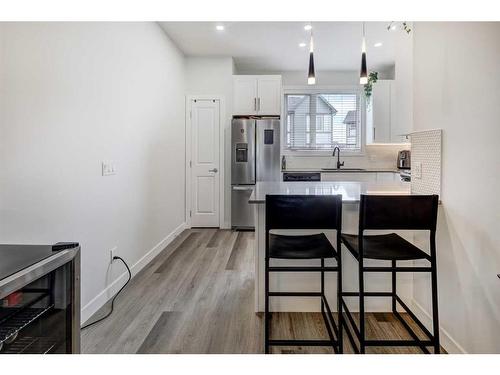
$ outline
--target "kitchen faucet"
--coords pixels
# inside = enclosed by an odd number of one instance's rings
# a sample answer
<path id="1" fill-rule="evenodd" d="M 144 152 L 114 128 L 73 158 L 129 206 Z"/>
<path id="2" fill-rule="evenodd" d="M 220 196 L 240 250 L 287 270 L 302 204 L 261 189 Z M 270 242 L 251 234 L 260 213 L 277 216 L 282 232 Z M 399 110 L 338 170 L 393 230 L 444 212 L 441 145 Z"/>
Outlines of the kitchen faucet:
<path id="1" fill-rule="evenodd" d="M 340 148 L 337 146 L 336 145 L 333 151 L 332 157 L 336 157 L 335 156 L 337 150 L 337 169 L 340 169 L 341 166 L 344 166 L 344 162 L 341 163 L 340 160 Z"/>

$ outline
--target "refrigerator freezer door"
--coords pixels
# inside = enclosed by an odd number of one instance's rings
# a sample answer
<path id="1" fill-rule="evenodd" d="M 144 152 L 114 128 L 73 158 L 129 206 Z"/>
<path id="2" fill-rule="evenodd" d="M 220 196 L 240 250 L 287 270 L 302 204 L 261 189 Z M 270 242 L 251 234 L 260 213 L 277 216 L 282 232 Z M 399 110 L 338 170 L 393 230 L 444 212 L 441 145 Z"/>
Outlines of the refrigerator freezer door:
<path id="1" fill-rule="evenodd" d="M 232 167 L 231 172 L 232 185 L 241 184 L 255 184 L 255 120 L 249 119 L 233 119 L 231 131 L 231 163 Z"/>
<path id="2" fill-rule="evenodd" d="M 248 203 L 249 198 L 253 191 L 255 185 L 245 186 L 232 186 L 231 197 L 232 202 L 231 207 L 231 224 L 233 228 L 242 228 L 249 229 L 254 228 L 254 205 Z"/>
<path id="3" fill-rule="evenodd" d="M 257 138 L 256 143 L 256 151 L 257 155 L 256 162 L 256 175 L 257 181 L 280 181 L 280 119 L 267 119 L 265 120 L 257 120 L 256 123 Z"/>

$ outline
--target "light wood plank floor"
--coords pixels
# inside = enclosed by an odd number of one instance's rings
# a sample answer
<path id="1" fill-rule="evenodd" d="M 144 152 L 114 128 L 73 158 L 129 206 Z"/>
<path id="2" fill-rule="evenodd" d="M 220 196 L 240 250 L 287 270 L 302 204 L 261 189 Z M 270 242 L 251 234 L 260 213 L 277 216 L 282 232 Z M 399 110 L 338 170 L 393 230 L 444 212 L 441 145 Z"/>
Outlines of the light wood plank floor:
<path id="1" fill-rule="evenodd" d="M 254 258 L 253 249 L 254 233 L 212 229 L 191 229 L 183 232 L 158 256 L 132 280 L 115 302 L 115 311 L 109 318 L 87 329 L 82 332 L 82 353 L 263 353 L 263 320 L 261 314 L 254 314 Z M 272 338 L 328 338 L 320 313 L 274 313 Z M 407 339 L 411 338 L 394 316 L 389 313 L 367 314 L 367 338 L 396 339 Z M 332 353 L 332 348 L 289 347 L 274 347 L 273 353 Z M 369 348 L 368 353 L 421 353 L 417 348 Z M 108 311 L 109 306 L 105 306 L 88 321 L 93 321 Z M 345 352 L 352 352 L 346 337 Z"/>

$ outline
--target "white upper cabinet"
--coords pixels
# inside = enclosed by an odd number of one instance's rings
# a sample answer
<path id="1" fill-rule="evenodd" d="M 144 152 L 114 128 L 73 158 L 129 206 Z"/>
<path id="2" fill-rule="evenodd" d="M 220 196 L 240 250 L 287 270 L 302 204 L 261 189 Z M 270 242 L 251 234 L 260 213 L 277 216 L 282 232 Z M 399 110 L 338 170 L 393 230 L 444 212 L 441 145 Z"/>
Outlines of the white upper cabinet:
<path id="1" fill-rule="evenodd" d="M 390 143 L 391 139 L 394 104 L 394 80 L 379 80 L 374 84 L 370 103 L 367 109 L 367 117 L 371 117 L 371 119 L 367 119 L 367 124 L 371 124 L 372 128 L 367 130 L 367 135 L 371 134 L 371 138 L 367 139 L 367 143 Z"/>
<path id="2" fill-rule="evenodd" d="M 257 99 L 258 95 L 257 86 L 257 80 L 255 76 L 247 76 L 243 75 L 241 76 L 233 76 L 233 90 L 234 94 L 233 105 L 235 115 L 243 115 L 256 114 L 257 108 Z"/>
<path id="3" fill-rule="evenodd" d="M 281 76 L 260 76 L 257 78 L 258 94 L 258 114 L 263 115 L 281 115 Z"/>
<path id="4" fill-rule="evenodd" d="M 233 115 L 281 115 L 281 94 L 282 90 L 281 83 L 281 76 L 275 75 L 235 75 L 233 78 L 233 92 L 234 90 L 233 111 Z"/>
<path id="5" fill-rule="evenodd" d="M 366 117 L 366 135 L 368 144 L 375 143 L 395 143 L 408 142 L 404 134 L 410 133 L 412 128 L 411 119 L 411 111 L 407 109 L 408 105 L 404 103 L 408 100 L 406 92 L 397 92 L 397 81 L 393 80 L 379 80 L 374 84 L 370 102 L 367 106 Z"/>

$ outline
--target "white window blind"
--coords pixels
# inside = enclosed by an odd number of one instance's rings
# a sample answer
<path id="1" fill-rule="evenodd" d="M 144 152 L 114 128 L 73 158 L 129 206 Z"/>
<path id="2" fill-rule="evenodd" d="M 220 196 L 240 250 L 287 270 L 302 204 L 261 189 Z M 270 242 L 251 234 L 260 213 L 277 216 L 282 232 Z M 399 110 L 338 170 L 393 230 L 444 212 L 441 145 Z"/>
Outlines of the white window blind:
<path id="1" fill-rule="evenodd" d="M 309 93 L 307 94 L 285 94 L 286 118 L 286 138 L 287 148 L 297 150 L 331 150 L 336 146 L 346 150 L 361 151 L 361 118 L 359 93 Z"/>

